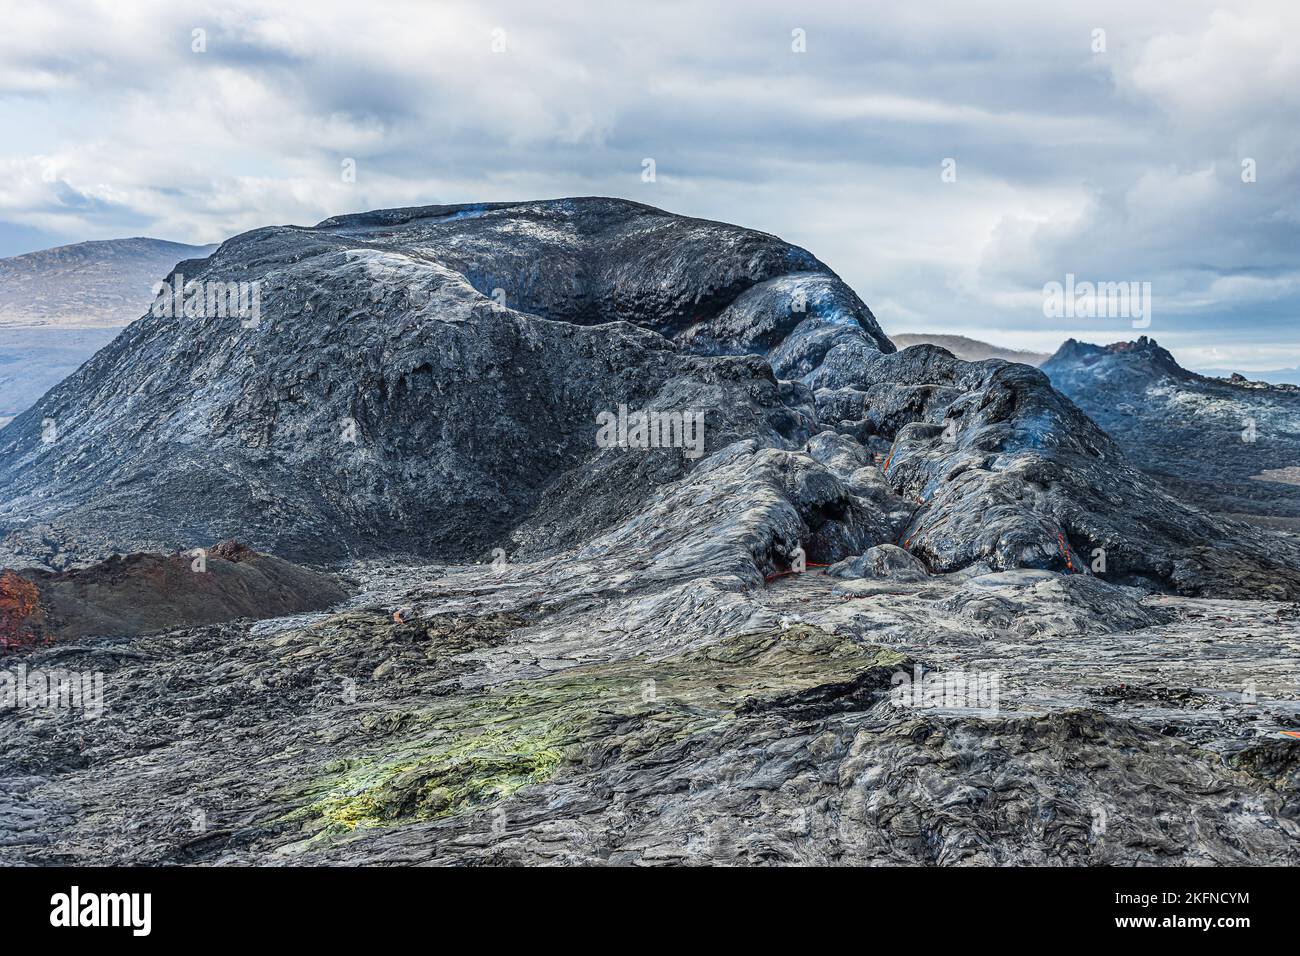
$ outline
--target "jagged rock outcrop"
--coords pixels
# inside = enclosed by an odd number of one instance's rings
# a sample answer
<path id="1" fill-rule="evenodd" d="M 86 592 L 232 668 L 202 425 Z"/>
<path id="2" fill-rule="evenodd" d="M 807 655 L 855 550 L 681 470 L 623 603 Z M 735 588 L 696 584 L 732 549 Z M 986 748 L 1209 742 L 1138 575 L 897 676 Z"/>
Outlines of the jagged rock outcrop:
<path id="1" fill-rule="evenodd" d="M 896 542 L 925 561 L 931 571 L 948 572 L 981 564 L 991 569 L 1023 567 L 1098 574 L 1113 581 L 1188 593 L 1284 597 L 1300 594 L 1294 545 L 1213 517 L 1171 497 L 1128 463 L 1117 445 L 1070 401 L 1050 387 L 1045 375 L 1027 366 L 996 361 L 965 364 L 938 348 L 919 346 L 887 355 L 848 346 L 833 351 L 810 378 L 821 418 L 870 446 L 889 449 L 882 468 L 892 490 L 914 504 L 914 513 Z"/>
<path id="2" fill-rule="evenodd" d="M 887 578 L 916 581 L 924 580 L 927 575 L 926 567 L 912 554 L 894 545 L 885 544 L 873 547 L 862 555 L 844 559 L 827 569 L 827 573 L 835 577 L 850 578 Z"/>
<path id="3" fill-rule="evenodd" d="M 1157 478 L 1161 485 L 1179 497 L 1209 510 L 1290 528 L 1300 527 L 1300 387 L 1251 382 L 1240 376 L 1229 379 L 1209 378 L 1182 368 L 1168 351 L 1145 335 L 1135 341 L 1099 346 L 1068 340 L 1042 368 L 1056 388 L 1068 396 L 1114 438 L 1132 464 Z"/>
<path id="4" fill-rule="evenodd" d="M 710 453 L 741 437 L 797 449 L 814 431 L 807 389 L 779 381 L 756 355 L 699 356 L 671 341 L 724 313 L 746 335 L 773 318 L 783 287 L 758 288 L 773 279 L 814 287 L 800 315 L 804 325 L 847 322 L 876 348 L 891 348 L 862 303 L 809 254 L 758 232 L 671 216 L 628 202 L 585 200 L 511 206 L 402 210 L 331 220 L 314 229 L 271 228 L 236 237 L 203 262 L 184 264 L 177 270 L 196 282 L 262 281 L 260 323 L 245 329 L 237 318 L 146 316 L 3 433 L 0 465 L 7 487 L 3 509 L 15 554 L 52 564 L 113 550 L 176 547 L 233 533 L 277 554 L 324 560 L 352 554 L 407 551 L 447 559 L 481 555 L 537 510 L 544 494 L 568 475 L 576 497 L 562 513 L 569 526 L 536 541 L 537 548 L 575 541 L 620 516 L 650 488 L 679 477 L 693 463 L 680 450 L 639 456 L 596 447 L 597 415 L 620 407 L 706 410 L 705 444 Z M 741 354 L 750 343 L 715 333 L 713 349 Z M 600 499 L 587 494 L 593 480 L 606 480 Z M 56 428 L 57 439 L 43 442 L 42 424 Z"/>

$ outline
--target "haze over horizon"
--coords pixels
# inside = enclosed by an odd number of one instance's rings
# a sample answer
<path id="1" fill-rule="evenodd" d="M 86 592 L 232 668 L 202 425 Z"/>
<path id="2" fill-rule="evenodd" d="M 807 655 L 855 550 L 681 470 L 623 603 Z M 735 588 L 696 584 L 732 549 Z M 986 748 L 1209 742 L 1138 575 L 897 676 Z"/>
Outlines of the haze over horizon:
<path id="1" fill-rule="evenodd" d="M 990 11 L 863 10 L 840 3 L 805 11 L 774 3 L 751 4 L 744 22 L 686 4 L 559 13 L 521 3 L 402 5 L 402 17 L 376 18 L 363 6 L 331 1 L 314 5 L 310 18 L 231 3 L 136 4 L 122 11 L 87 1 L 65 16 L 5 2 L 10 29 L 0 40 L 0 116 L 10 134 L 0 152 L 0 256 L 80 241 L 143 235 L 201 245 L 270 223 L 312 224 L 333 215 L 391 206 L 607 195 L 771 232 L 814 252 L 864 297 L 889 333 L 952 333 L 1008 347 L 1050 352 L 1069 336 L 1101 344 L 1150 334 L 1189 367 L 1268 370 L 1300 366 L 1300 153 L 1293 134 L 1300 112 L 1300 54 L 1288 40 L 1300 25 L 1300 10 L 1279 2 L 1096 5 L 1088 12 L 1046 11 L 1027 1 Z M 1053 319 L 1043 316 L 1043 286 L 1071 272 L 1081 280 L 1152 283 L 1153 322 L 1137 329 L 1126 319 Z M 642 181 L 645 159 L 655 160 L 654 182 Z"/>

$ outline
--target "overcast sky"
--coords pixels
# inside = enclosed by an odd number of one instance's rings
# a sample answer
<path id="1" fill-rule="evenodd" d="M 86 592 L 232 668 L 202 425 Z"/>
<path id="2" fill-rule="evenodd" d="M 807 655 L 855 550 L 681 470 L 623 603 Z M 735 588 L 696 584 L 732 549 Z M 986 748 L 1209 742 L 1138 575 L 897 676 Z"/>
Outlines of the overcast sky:
<path id="1" fill-rule="evenodd" d="M 402 205 L 609 194 L 768 231 L 810 249 L 860 292 L 889 332 L 950 332 L 1050 352 L 1067 336 L 1108 343 L 1140 334 L 1127 319 L 1050 319 L 1043 316 L 1043 285 L 1054 280 L 1149 281 L 1154 299 L 1150 333 L 1191 367 L 1275 368 L 1300 365 L 1300 8 L 1296 0 L 971 3 L 559 2 L 464 3 L 321 0 L 293 5 L 267 3 L 0 0 L 0 256 L 86 239 L 143 235 L 202 244 L 269 223 L 310 224 L 339 213 Z M 656 160 L 656 182 L 641 181 L 645 157 Z M 342 162 L 355 159 L 356 182 L 344 182 Z M 955 160 L 956 181 L 944 182 L 944 160 Z M 794 30 L 803 30 L 807 52 L 794 52 Z M 206 30 L 206 52 L 195 52 L 195 30 Z M 1253 160 L 1256 182 L 1242 182 L 1245 160 Z"/>

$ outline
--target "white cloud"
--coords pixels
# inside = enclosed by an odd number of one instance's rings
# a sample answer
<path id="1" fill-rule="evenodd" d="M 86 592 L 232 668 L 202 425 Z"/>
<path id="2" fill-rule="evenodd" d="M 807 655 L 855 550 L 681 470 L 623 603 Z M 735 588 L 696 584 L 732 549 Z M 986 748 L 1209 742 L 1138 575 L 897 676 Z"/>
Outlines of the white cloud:
<path id="1" fill-rule="evenodd" d="M 1226 13 L 1207 0 L 1177 4 L 1102 0 L 1083 9 L 1049 9 L 1029 0 L 988 8 L 834 3 L 799 9 L 785 3 L 597 5 L 568 10 L 520 1 L 500 3 L 316 0 L 309 14 L 248 0 L 71 2 L 15 7 L 0 38 L 0 121 L 9 134 L 0 149 L 0 238 L 5 222 L 73 240 L 141 233 L 203 243 L 270 222 L 310 223 L 340 213 L 384 206 L 605 193 L 753 226 L 806 246 L 857 287 L 888 329 L 990 330 L 1012 345 L 1071 333 L 1045 324 L 1037 289 L 1068 270 L 1102 279 L 1151 279 L 1170 333 L 1231 338 L 1233 317 L 1252 307 L 1300 354 L 1296 250 L 1300 243 L 1300 153 L 1294 135 L 1300 92 L 1297 8 L 1287 2 L 1242 2 Z M 642 156 L 655 156 L 660 176 L 652 187 L 638 181 Z M 790 52 L 790 29 L 807 30 L 808 53 Z M 1240 182 L 1242 157 L 1257 161 L 1258 182 Z M 939 162 L 956 158 L 958 182 L 940 181 Z M 342 182 L 340 161 L 357 160 L 357 183 Z M 1107 30 L 1107 52 L 1089 49 L 1093 28 Z M 190 51 L 195 28 L 207 30 L 207 53 Z M 505 30 L 506 53 L 491 50 L 496 29 Z"/>

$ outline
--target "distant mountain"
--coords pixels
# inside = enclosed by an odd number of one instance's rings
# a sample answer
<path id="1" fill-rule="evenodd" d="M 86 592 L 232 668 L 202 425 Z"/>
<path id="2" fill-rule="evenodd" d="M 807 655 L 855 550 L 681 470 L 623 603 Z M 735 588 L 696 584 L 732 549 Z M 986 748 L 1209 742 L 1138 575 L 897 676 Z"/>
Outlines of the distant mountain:
<path id="1" fill-rule="evenodd" d="M 967 361 L 980 361 L 991 357 L 1034 366 L 1038 366 L 1049 358 L 1049 354 L 1015 349 L 1003 348 L 963 336 L 943 334 L 898 334 L 891 337 L 898 348 L 902 349 L 915 345 L 933 345 L 944 348 L 958 358 Z"/>
<path id="2" fill-rule="evenodd" d="M 1210 510 L 1279 520 L 1265 523 L 1300 524 L 1300 387 L 1251 381 L 1243 377 L 1213 378 L 1182 368 L 1169 352 L 1144 335 L 1135 342 L 1122 342 L 1102 347 L 1069 339 L 1042 367 L 1056 388 L 1067 395 L 1118 441 L 1133 463 L 1160 480 L 1173 493 Z"/>
<path id="3" fill-rule="evenodd" d="M 196 246 L 148 238 L 131 238 L 117 240 L 89 241 L 0 259 L 0 327 L 117 328 L 139 318 L 151 301 L 154 284 L 167 276 L 179 261 L 207 257 L 216 246 Z"/>
<path id="4" fill-rule="evenodd" d="M 0 427 L 77 368 L 115 335 L 117 330 L 142 316 L 153 299 L 152 290 L 182 260 L 206 258 L 217 246 L 196 246 L 148 238 L 91 241 L 0 259 Z"/>

